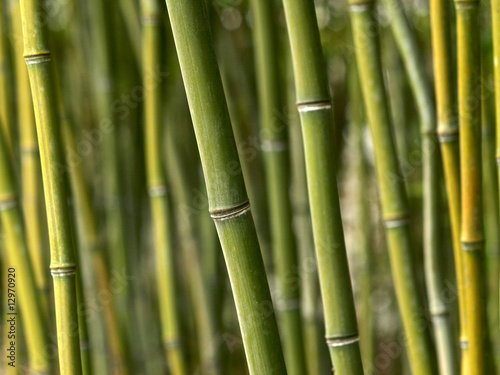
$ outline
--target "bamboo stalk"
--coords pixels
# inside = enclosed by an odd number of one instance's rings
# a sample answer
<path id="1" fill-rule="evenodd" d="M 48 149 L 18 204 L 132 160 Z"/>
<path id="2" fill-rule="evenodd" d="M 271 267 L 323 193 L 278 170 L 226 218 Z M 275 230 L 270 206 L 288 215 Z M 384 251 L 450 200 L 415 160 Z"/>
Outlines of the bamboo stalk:
<path id="1" fill-rule="evenodd" d="M 331 101 L 314 6 L 313 2 L 301 0 L 294 1 L 285 0 L 284 4 L 293 61 L 297 101 L 302 127 L 312 223 L 325 321 L 326 340 L 336 374 L 362 374 L 363 370 L 360 353 L 358 331 L 343 232 L 336 177 L 335 152 L 332 148 L 334 144 Z"/>
<path id="2" fill-rule="evenodd" d="M 286 374 L 279 336 L 260 250 L 242 175 L 235 142 L 210 33 L 204 1 L 196 0 L 177 1 L 166 0 L 170 19 L 198 144 L 207 187 L 210 213 L 215 222 L 225 257 L 235 301 L 250 374 Z"/>
<path id="3" fill-rule="evenodd" d="M 9 293 L 8 297 L 17 303 L 12 310 L 7 311 L 6 319 L 15 319 L 17 325 L 22 324 L 25 328 L 24 333 L 27 343 L 30 370 L 37 374 L 51 374 L 51 365 L 48 350 L 48 344 L 46 326 L 40 300 L 24 235 L 24 226 L 22 220 L 22 215 L 19 208 L 13 175 L 6 142 L 2 127 L 0 133 L 0 217 L 5 238 L 6 262 L 7 267 L 2 268 L 10 274 L 14 273 L 13 279 L 15 284 L 12 290 L 5 288 L 4 290 Z M 16 341 L 19 348 L 20 344 L 19 337 Z M 17 306 L 21 312 L 22 318 L 18 313 Z M 11 266 L 15 271 L 10 271 Z M 15 293 L 11 297 L 10 293 Z"/>
<path id="4" fill-rule="evenodd" d="M 425 70 L 425 63 L 410 24 L 400 0 L 384 0 L 384 4 L 392 15 L 390 24 L 407 73 L 420 118 L 420 128 L 422 139 L 423 177 L 423 224 L 425 272 L 427 293 L 429 300 L 429 309 L 434 329 L 440 374 L 455 375 L 458 370 L 448 307 L 442 299 L 441 294 L 444 284 L 444 269 L 439 247 L 440 200 L 439 195 L 439 151 L 436 133 L 436 117 L 433 100 Z"/>
<path id="5" fill-rule="evenodd" d="M 13 125 L 14 114 L 13 110 L 14 106 L 11 93 L 12 89 L 12 68 L 10 63 L 7 34 L 8 36 L 8 24 L 7 9 L 3 0 L 0 3 L 0 120 L 2 124 L 6 146 L 9 154 L 12 158 L 14 156 L 13 152 L 14 140 L 12 123 Z"/>
<path id="6" fill-rule="evenodd" d="M 480 48 L 478 6 L 479 1 L 455 1 L 455 6 L 457 17 L 458 90 L 459 118 L 461 131 L 460 136 L 461 199 L 462 214 L 461 221 L 461 238 L 463 254 L 468 338 L 470 360 L 469 375 L 487 374 L 486 357 L 487 347 L 485 337 L 487 326 L 485 303 L 484 276 L 484 241 L 482 209 L 482 175 L 481 148 L 481 93 L 476 91 L 478 85 L 480 81 Z"/>
<path id="7" fill-rule="evenodd" d="M 175 263 L 173 237 L 171 222 L 171 210 L 167 196 L 167 183 L 163 167 L 161 142 L 162 136 L 161 105 L 161 86 L 157 84 L 152 85 L 148 81 L 146 73 L 143 82 L 145 89 L 144 107 L 146 167 L 147 171 L 147 182 L 154 227 L 157 287 L 160 307 L 160 316 L 162 327 L 162 336 L 167 360 L 171 373 L 175 375 L 187 374 L 187 368 L 184 357 L 184 350 L 180 334 L 180 324 L 175 275 Z M 143 25 L 142 58 L 144 66 L 143 72 L 155 70 L 160 63 L 161 43 L 161 15 L 158 0 L 142 0 L 141 5 Z"/>
<path id="8" fill-rule="evenodd" d="M 21 18 L 19 1 L 11 1 L 11 7 L 12 29 L 15 54 L 18 119 L 20 140 L 22 191 L 22 197 L 23 209 L 26 225 L 27 244 L 35 275 L 37 286 L 45 316 L 49 317 L 48 300 L 48 292 L 47 261 L 43 234 L 46 230 L 43 215 L 40 161 L 36 132 L 35 121 L 27 68 L 23 56 L 23 46 Z"/>
<path id="9" fill-rule="evenodd" d="M 274 18 L 275 14 L 272 2 L 267 0 L 252 0 L 251 5 L 254 27 L 253 32 L 255 52 L 255 61 L 258 91 L 260 118 L 261 140 L 261 148 L 264 153 L 265 179 L 267 186 L 267 193 L 270 217 L 272 249 L 278 284 L 275 305 L 278 311 L 278 320 L 288 373 L 297 375 L 306 373 L 301 321 L 300 298 L 300 287 L 298 279 L 289 279 L 298 266 L 297 251 L 295 236 L 292 226 L 292 208 L 289 194 L 290 174 L 287 133 L 287 124 L 279 117 L 283 107 L 280 95 L 280 76 L 278 66 L 277 36 Z"/>
<path id="10" fill-rule="evenodd" d="M 377 34 L 372 27 L 377 24 L 373 16 L 373 1 L 351 0 L 349 4 L 350 8 L 354 41 L 365 107 L 373 138 L 375 153 L 377 175 L 391 263 L 391 268 L 399 307 L 405 333 L 408 340 L 408 347 L 410 366 L 414 374 L 430 375 L 436 373 L 435 365 L 430 338 L 427 329 L 421 325 L 423 304 L 418 292 L 416 276 L 412 261 L 412 248 L 409 227 L 409 217 L 404 180 L 399 171 L 396 151 L 383 78 Z"/>
<path id="11" fill-rule="evenodd" d="M 39 145 L 49 230 L 49 237 L 51 248 L 51 271 L 53 278 L 60 371 L 62 375 L 70 374 L 75 375 L 82 373 L 82 369 L 79 344 L 76 284 L 76 263 L 71 234 L 70 222 L 64 176 L 54 167 L 63 163 L 62 147 L 59 132 L 58 122 L 50 60 L 50 53 L 46 45 L 44 25 L 37 18 L 41 11 L 41 3 L 31 0 L 21 0 L 21 13 L 23 26 L 24 44 L 24 53 L 28 69 L 34 106 Z"/>
<path id="12" fill-rule="evenodd" d="M 451 39 L 449 23 L 450 17 L 449 4 L 444 0 L 431 0 L 431 8 L 432 40 L 438 127 L 437 131 L 441 148 L 451 224 L 457 285 L 459 313 L 459 327 L 461 356 L 460 365 L 461 374 L 468 374 L 470 365 L 468 347 L 464 269 L 463 262 L 463 255 L 460 242 L 460 225 L 461 217 L 459 147 L 458 141 L 459 131 L 457 120 L 456 97 L 454 91 L 453 65 Z"/>

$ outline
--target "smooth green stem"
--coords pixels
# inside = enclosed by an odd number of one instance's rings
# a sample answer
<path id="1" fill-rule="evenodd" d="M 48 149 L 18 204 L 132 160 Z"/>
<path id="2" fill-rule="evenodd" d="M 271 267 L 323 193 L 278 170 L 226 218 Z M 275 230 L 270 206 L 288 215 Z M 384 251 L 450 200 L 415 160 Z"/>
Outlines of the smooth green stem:
<path id="1" fill-rule="evenodd" d="M 286 374 L 285 366 L 274 312 L 259 245 L 242 175 L 235 142 L 214 50 L 204 2 L 200 0 L 187 0 L 183 1 L 167 0 L 168 11 L 194 126 L 207 187 L 210 212 L 215 223 L 224 254 L 234 297 L 250 374 Z"/>
<path id="2" fill-rule="evenodd" d="M 64 176 L 55 166 L 64 164 L 62 145 L 59 132 L 59 120 L 57 112 L 53 79 L 50 62 L 51 56 L 46 44 L 45 25 L 38 20 L 42 3 L 34 0 L 21 0 L 21 12 L 23 24 L 24 54 L 28 66 L 37 130 L 49 231 L 49 238 L 51 249 L 51 262 L 50 267 L 53 278 L 60 371 L 62 375 L 72 374 L 77 375 L 82 373 L 79 343 L 76 284 L 76 261 L 73 247 L 70 220 Z"/>
<path id="3" fill-rule="evenodd" d="M 432 345 L 426 325 L 421 322 L 426 320 L 423 311 L 423 302 L 419 293 L 412 257 L 412 247 L 410 237 L 408 203 L 404 179 L 399 169 L 388 103 L 385 90 L 376 29 L 377 25 L 373 14 L 374 6 L 372 1 L 350 1 L 350 8 L 353 34 L 359 73 L 367 117 L 370 126 L 374 144 L 376 168 L 383 216 L 385 223 L 393 279 L 401 317 L 407 340 L 410 366 L 415 375 L 428 375 L 437 373 Z"/>
<path id="4" fill-rule="evenodd" d="M 478 7 L 478 1 L 455 1 L 457 19 L 458 94 L 460 131 L 461 202 L 462 211 L 461 224 L 461 238 L 463 251 L 467 324 L 470 364 L 468 375 L 478 375 L 487 374 L 486 356 L 487 352 L 486 338 L 487 322 L 486 312 L 484 274 L 484 240 L 482 196 L 481 111 L 481 91 L 477 92 L 479 87 L 481 70 Z"/>
<path id="5" fill-rule="evenodd" d="M 315 11 L 313 2 L 305 0 L 285 0 L 284 5 L 293 62 L 297 102 L 302 127 L 306 164 L 309 199 L 321 292 L 324 312 L 326 340 L 336 374 L 363 374 L 363 369 L 360 352 L 358 330 L 344 239 L 337 184 L 332 108 L 325 63 L 323 57 Z"/>

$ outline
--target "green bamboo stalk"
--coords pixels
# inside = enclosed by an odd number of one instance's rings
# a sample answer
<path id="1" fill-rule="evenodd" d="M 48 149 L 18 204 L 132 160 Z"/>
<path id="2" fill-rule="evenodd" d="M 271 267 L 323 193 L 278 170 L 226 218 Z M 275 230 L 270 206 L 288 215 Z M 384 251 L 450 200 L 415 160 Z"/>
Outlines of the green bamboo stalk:
<path id="1" fill-rule="evenodd" d="M 454 91 L 453 65 L 451 39 L 449 23 L 450 17 L 450 6 L 446 0 L 431 0 L 432 41 L 438 128 L 437 131 L 441 148 L 451 224 L 457 285 L 459 313 L 459 327 L 461 356 L 460 365 L 461 374 L 468 374 L 470 365 L 468 350 L 465 284 L 463 262 L 463 254 L 461 249 L 460 236 L 461 207 L 460 198 L 460 180 L 459 147 L 458 141 L 459 131 L 457 120 L 456 97 Z"/>
<path id="2" fill-rule="evenodd" d="M 461 205 L 462 209 L 461 226 L 461 236 L 464 265 L 464 269 L 467 323 L 469 346 L 470 364 L 468 375 L 487 374 L 486 357 L 487 347 L 485 337 L 487 326 L 485 303 L 484 276 L 484 241 L 482 209 L 482 173 L 481 150 L 481 93 L 477 91 L 481 72 L 478 6 L 479 1 L 455 1 L 455 6 L 457 17 L 458 90 L 460 133 Z"/>
<path id="3" fill-rule="evenodd" d="M 14 145 L 12 121 L 14 119 L 13 102 L 11 93 L 12 89 L 12 68 L 10 63 L 7 34 L 8 36 L 8 24 L 7 9 L 3 0 L 0 3 L 0 120 L 2 124 L 6 145 L 9 155 L 13 156 L 13 145 Z"/>
<path id="4" fill-rule="evenodd" d="M 376 22 L 373 16 L 373 1 L 352 0 L 349 2 L 356 55 L 367 117 L 371 130 L 374 144 L 377 176 L 391 263 L 391 268 L 400 312 L 408 344 L 410 366 L 414 374 L 435 374 L 436 370 L 431 341 L 426 327 L 421 325 L 423 304 L 418 291 L 415 271 L 412 262 L 412 247 L 410 238 L 408 205 L 403 176 L 400 174 L 386 94 L 384 86 L 377 34 L 373 28 Z"/>
<path id="5" fill-rule="evenodd" d="M 15 53 L 16 77 L 18 118 L 20 141 L 23 210 L 26 224 L 27 245 L 35 274 L 35 278 L 44 313 L 48 318 L 48 289 L 47 264 L 43 233 L 45 233 L 43 214 L 40 161 L 37 141 L 35 121 L 27 68 L 23 56 L 23 49 L 22 26 L 19 1 L 11 1 L 11 15 L 14 47 Z"/>
<path id="6" fill-rule="evenodd" d="M 143 82 L 145 89 L 144 107 L 146 167 L 147 171 L 147 183 L 154 227 L 157 282 L 158 295 L 160 307 L 160 316 L 162 327 L 162 336 L 167 360 L 171 373 L 175 375 L 185 375 L 187 371 L 180 334 L 180 323 L 175 275 L 175 263 L 172 227 L 171 226 L 171 210 L 167 196 L 167 183 L 162 161 L 161 85 L 155 84 L 151 85 L 145 73 Z M 155 0 L 141 0 L 143 27 L 142 59 L 144 64 L 144 72 L 156 70 L 161 60 L 161 14 L 159 2 Z"/>
<path id="7" fill-rule="evenodd" d="M 369 184 L 370 175 L 363 138 L 366 122 L 366 117 L 363 109 L 362 96 L 357 68 L 354 64 L 348 71 L 349 86 L 350 118 L 352 146 L 360 156 L 356 155 L 353 165 L 356 187 L 356 219 L 355 237 L 360 250 L 359 254 L 361 258 L 359 295 L 360 307 L 359 312 L 360 342 L 363 361 L 366 369 L 375 359 L 376 340 L 375 333 L 375 323 L 373 312 L 374 255 L 371 246 L 372 234 L 371 215 L 369 205 L 369 199 L 366 192 L 366 188 Z"/>
<path id="8" fill-rule="evenodd" d="M 70 374 L 75 375 L 82 373 L 79 343 L 76 284 L 76 264 L 70 225 L 70 215 L 68 210 L 64 176 L 56 170 L 57 165 L 64 164 L 59 129 L 50 59 L 50 53 L 47 47 L 44 24 L 38 21 L 38 17 L 41 11 L 41 3 L 33 0 L 21 0 L 21 12 L 23 27 L 24 53 L 28 68 L 35 111 L 35 115 L 42 168 L 42 172 L 49 229 L 49 237 L 51 248 L 51 271 L 53 278 L 60 371 L 62 375 Z"/>
<path id="9" fill-rule="evenodd" d="M 362 374 L 363 370 L 360 353 L 357 323 L 344 240 L 336 176 L 336 168 L 332 119 L 332 109 L 325 64 L 323 58 L 316 16 L 313 2 L 301 0 L 294 1 L 285 0 L 284 4 L 292 55 L 298 108 L 301 121 L 306 159 L 306 165 L 312 223 L 324 313 L 326 341 L 329 347 L 330 355 L 337 374 Z"/>
<path id="10" fill-rule="evenodd" d="M 298 266 L 297 252 L 295 236 L 292 225 L 292 208 L 289 194 L 290 174 L 287 134 L 287 124 L 279 117 L 283 107 L 280 95 L 280 75 L 278 65 L 277 35 L 274 17 L 275 13 L 272 1 L 264 0 L 255 0 L 251 2 L 256 71 L 260 114 L 261 148 L 264 153 L 264 161 L 271 229 L 272 250 L 278 285 L 275 305 L 278 311 L 278 319 L 288 374 L 298 375 L 306 372 L 301 322 L 300 299 L 300 287 L 298 279 L 289 279 Z"/>
<path id="11" fill-rule="evenodd" d="M 314 252 L 314 243 L 308 198 L 306 170 L 299 115 L 295 105 L 295 93 L 293 89 L 293 70 L 291 56 L 287 56 L 287 68 L 290 79 L 290 87 L 288 97 L 290 116 L 289 121 L 292 169 L 292 189 L 291 193 L 293 205 L 294 225 L 297 236 L 297 241 L 299 252 L 301 299 L 301 309 L 303 321 L 304 348 L 307 366 L 307 374 L 319 374 L 325 358 L 329 362 L 328 354 L 324 355 L 322 328 L 322 323 L 319 318 L 319 310 L 320 292 L 316 260 Z M 287 55 L 291 54 L 288 49 Z"/>
<path id="12" fill-rule="evenodd" d="M 424 254 L 426 285 L 429 302 L 429 308 L 434 330 L 440 374 L 452 375 L 457 373 L 457 361 L 448 305 L 441 299 L 441 292 L 443 288 L 444 274 L 443 257 L 440 251 L 439 234 L 440 230 L 439 165 L 439 149 L 437 145 L 438 141 L 436 133 L 436 115 L 431 91 L 425 69 L 425 63 L 410 24 L 400 0 L 384 0 L 384 4 L 392 16 L 390 25 L 403 61 L 416 104 L 420 119 L 420 129 L 422 138 L 423 178 L 423 218 Z"/>
<path id="13" fill-rule="evenodd" d="M 210 213 L 215 222 L 225 257 L 235 301 L 250 374 L 286 374 L 279 336 L 261 254 L 242 175 L 235 142 L 216 59 L 205 7 L 202 0 L 190 0 L 182 1 L 166 0 L 170 19 L 198 144 L 207 186 Z"/>
<path id="14" fill-rule="evenodd" d="M 25 328 L 24 332 L 27 343 L 30 370 L 37 374 L 51 374 L 51 365 L 48 348 L 46 324 L 36 284 L 24 234 L 24 226 L 22 220 L 22 215 L 19 208 L 15 185 L 11 167 L 11 161 L 2 127 L 0 133 L 0 217 L 5 239 L 5 245 L 7 265 L 15 269 L 15 282 L 14 295 L 8 297 L 16 300 L 15 310 L 8 310 L 6 318 L 13 318 L 17 321 L 16 325 L 22 324 Z M 17 337 L 17 347 L 20 348 L 20 341 Z M 5 292 L 11 292 L 8 288 L 4 288 Z M 22 318 L 18 313 L 20 309 Z"/>
<path id="15" fill-rule="evenodd" d="M 140 14 L 139 10 L 137 6 L 137 2 L 133 0 L 123 0 L 118 2 L 123 18 L 125 22 L 127 32 L 131 42 L 131 46 L 133 50 L 135 58 L 139 67 L 141 66 L 142 55 L 141 46 L 141 24 L 139 14 Z"/>

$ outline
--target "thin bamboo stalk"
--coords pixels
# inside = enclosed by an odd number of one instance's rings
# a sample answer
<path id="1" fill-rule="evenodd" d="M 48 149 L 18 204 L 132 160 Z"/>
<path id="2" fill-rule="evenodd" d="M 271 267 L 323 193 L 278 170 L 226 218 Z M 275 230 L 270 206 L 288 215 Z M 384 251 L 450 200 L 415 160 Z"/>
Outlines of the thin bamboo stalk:
<path id="1" fill-rule="evenodd" d="M 372 231 L 371 216 L 366 189 L 369 184 L 370 174 L 363 137 L 365 132 L 366 118 L 363 108 L 362 95 L 357 68 L 354 64 L 348 71 L 349 75 L 350 129 L 352 140 L 351 146 L 361 155 L 356 157 L 353 163 L 356 185 L 356 219 L 355 237 L 359 247 L 361 259 L 360 273 L 359 300 L 361 306 L 359 310 L 360 343 L 363 362 L 366 368 L 375 361 L 376 338 L 375 333 L 375 321 L 373 312 L 374 300 L 373 295 L 374 273 L 374 253 L 370 245 L 372 240 Z"/>
<path id="2" fill-rule="evenodd" d="M 444 284 L 444 264 L 439 244 L 440 221 L 439 174 L 438 164 L 440 159 L 436 130 L 436 115 L 431 91 L 425 69 L 425 62 L 421 51 L 419 50 L 415 36 L 400 0 L 384 0 L 384 4 L 390 12 L 391 16 L 390 25 L 403 61 L 416 104 L 420 119 L 420 129 L 422 138 L 423 180 L 423 213 L 424 259 L 427 294 L 429 299 L 429 309 L 434 329 L 440 374 L 452 375 L 457 373 L 457 360 L 455 352 L 453 335 L 448 305 L 441 299 L 441 294 Z"/>
<path id="3" fill-rule="evenodd" d="M 22 194 L 23 209 L 26 225 L 27 244 L 35 275 L 37 286 L 45 316 L 49 317 L 48 302 L 48 286 L 46 250 L 43 234 L 46 230 L 43 215 L 40 160 L 37 140 L 34 114 L 27 68 L 23 56 L 23 49 L 22 26 L 19 1 L 11 1 L 11 17 L 15 55 L 16 75 L 18 124 L 20 139 Z"/>
<path id="4" fill-rule="evenodd" d="M 167 360 L 171 373 L 175 375 L 187 374 L 187 368 L 184 356 L 184 349 L 181 341 L 178 299 L 176 290 L 175 263 L 172 227 L 171 222 L 171 209 L 167 196 L 167 183 L 162 160 L 162 140 L 161 85 L 148 83 L 148 77 L 145 73 L 143 83 L 145 88 L 144 113 L 145 148 L 146 157 L 147 183 L 154 227 L 157 287 L 159 300 L 163 342 Z M 159 2 L 155 0 L 141 0 L 141 7 L 143 24 L 142 57 L 145 72 L 154 71 L 161 62 L 161 14 Z"/>
<path id="5" fill-rule="evenodd" d="M 442 155 L 451 224 L 457 286 L 459 313 L 459 327 L 461 355 L 460 364 L 460 370 L 463 375 L 468 374 L 470 365 L 468 350 L 465 284 L 463 264 L 463 255 L 460 242 L 460 223 L 461 219 L 459 146 L 458 142 L 459 132 L 457 118 L 456 99 L 454 88 L 452 49 L 449 23 L 450 17 L 450 6 L 446 0 L 431 0 L 431 7 L 432 41 L 438 128 L 437 131 Z"/>
<path id="6" fill-rule="evenodd" d="M 12 126 L 14 117 L 13 104 L 11 92 L 12 88 L 12 68 L 10 62 L 7 36 L 9 35 L 8 28 L 7 8 L 2 0 L 0 3 L 0 120 L 2 124 L 6 146 L 9 154 L 13 157 L 13 147 L 14 143 L 13 130 Z"/>
<path id="7" fill-rule="evenodd" d="M 42 309 L 24 234 L 24 227 L 17 199 L 16 189 L 11 167 L 11 162 L 2 127 L 0 133 L 0 217 L 5 239 L 6 263 L 9 267 L 4 267 L 3 270 L 14 274 L 13 279 L 16 286 L 11 290 L 7 288 L 2 289 L 9 293 L 8 297 L 16 302 L 22 315 L 22 321 L 16 306 L 7 312 L 6 318 L 17 321 L 16 325 L 22 324 L 25 328 L 24 332 L 27 343 L 30 370 L 37 374 L 51 374 L 51 364 L 48 350 L 48 344 L 46 326 Z M 17 347 L 20 347 L 20 342 L 17 338 Z M 9 271 L 12 265 L 14 272 Z M 14 364 L 19 368 L 19 362 Z M 10 293 L 14 293 L 11 297 Z"/>
<path id="8" fill-rule="evenodd" d="M 300 296 L 300 279 L 289 278 L 298 268 L 298 260 L 295 236 L 292 225 L 292 208 L 289 194 L 290 174 L 290 167 L 288 151 L 287 125 L 280 116 L 283 107 L 280 95 L 280 75 L 278 67 L 277 35 L 274 17 L 275 13 L 273 2 L 266 0 L 253 0 L 251 4 L 255 53 L 255 61 L 260 114 L 261 148 L 264 153 L 264 161 L 271 229 L 272 250 L 278 285 L 275 305 L 278 311 L 278 320 L 288 373 L 294 375 L 305 374 L 306 370 L 301 323 Z"/>
<path id="9" fill-rule="evenodd" d="M 336 166 L 332 120 L 332 109 L 325 64 L 323 58 L 317 21 L 313 2 L 301 0 L 294 1 L 285 0 L 284 4 L 294 70 L 296 93 L 302 128 L 305 152 L 309 199 L 321 292 L 324 312 L 326 340 L 336 374 L 362 374 L 363 370 L 360 353 L 357 323 L 344 240 L 336 176 Z"/>
<path id="10" fill-rule="evenodd" d="M 423 304 L 418 291 L 415 271 L 412 262 L 412 247 L 409 228 L 408 200 L 404 184 L 404 179 L 399 170 L 397 156 L 384 84 L 376 29 L 373 29 L 376 24 L 373 14 L 373 1 L 351 0 L 349 3 L 356 56 L 367 117 L 371 130 L 374 144 L 377 176 L 391 263 L 391 268 L 400 312 L 405 333 L 408 339 L 408 347 L 410 366 L 413 374 L 437 374 L 430 337 L 426 327 L 422 327 L 421 321 L 426 318 L 421 316 Z"/>
<path id="11" fill-rule="evenodd" d="M 225 257 L 235 301 L 250 374 L 286 374 L 279 336 L 261 254 L 242 175 L 235 142 L 212 41 L 204 2 L 200 0 L 188 0 L 184 1 L 166 0 L 175 42 L 194 126 L 207 186 L 210 213 L 215 222 Z"/>
<path id="12" fill-rule="evenodd" d="M 469 346 L 470 364 L 468 375 L 487 374 L 486 357 L 487 347 L 485 337 L 487 325 L 484 283 L 484 243 L 482 187 L 481 132 L 481 92 L 477 93 L 477 86 L 480 81 L 481 68 L 480 59 L 480 51 L 478 1 L 455 1 L 457 20 L 458 93 L 458 106 L 460 129 L 461 205 L 462 209 L 461 226 L 461 239 L 463 252 L 468 340 Z"/>
<path id="13" fill-rule="evenodd" d="M 24 53 L 28 68 L 35 113 L 42 168 L 42 172 L 49 229 L 49 237 L 51 248 L 51 271 L 53 278 L 60 371 L 62 375 L 70 374 L 75 375 L 82 373 L 82 369 L 79 344 L 76 284 L 76 263 L 72 240 L 70 224 L 70 215 L 68 210 L 64 176 L 54 167 L 63 164 L 62 146 L 59 131 L 54 88 L 50 60 L 50 53 L 47 47 L 44 24 L 38 21 L 38 17 L 41 11 L 41 3 L 33 0 L 21 0 L 21 12 L 23 27 Z"/>

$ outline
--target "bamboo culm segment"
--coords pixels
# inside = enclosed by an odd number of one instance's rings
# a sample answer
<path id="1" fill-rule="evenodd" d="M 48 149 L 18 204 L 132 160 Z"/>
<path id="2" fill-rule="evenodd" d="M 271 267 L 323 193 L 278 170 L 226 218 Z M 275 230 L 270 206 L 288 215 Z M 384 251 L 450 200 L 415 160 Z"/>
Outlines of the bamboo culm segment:
<path id="1" fill-rule="evenodd" d="M 27 345 L 30 369 L 36 374 L 51 374 L 51 368 L 50 357 L 47 351 L 48 345 L 46 325 L 39 295 L 24 235 L 24 228 L 15 190 L 12 168 L 3 128 L 0 128 L 0 217 L 2 228 L 5 234 L 6 264 L 5 271 L 11 266 L 15 268 L 15 275 L 17 282 L 18 294 L 24 297 L 19 299 L 19 308 L 23 316 L 23 325 L 25 325 L 25 334 Z"/>
<path id="2" fill-rule="evenodd" d="M 279 119 L 276 112 L 282 109 L 280 93 L 281 86 L 278 65 L 277 35 L 275 26 L 273 2 L 266 0 L 253 0 L 251 4 L 254 23 L 254 39 L 257 81 L 260 116 L 261 139 L 266 177 L 268 203 L 271 221 L 271 235 L 273 256 L 277 274 L 278 283 L 277 298 L 275 302 L 278 312 L 278 320 L 288 373 L 292 375 L 300 375 L 306 373 L 301 321 L 300 302 L 300 289 L 297 280 L 290 281 L 288 276 L 298 268 L 297 251 L 295 237 L 292 226 L 292 210 L 289 192 L 290 174 L 290 167 L 287 140 L 287 124 Z"/>
<path id="3" fill-rule="evenodd" d="M 444 284 L 444 264 L 440 253 L 439 238 L 440 208 L 439 171 L 438 167 L 439 157 L 439 151 L 436 133 L 436 116 L 431 92 L 425 70 L 425 63 L 410 24 L 400 0 L 384 0 L 384 4 L 389 10 L 392 16 L 390 25 L 406 69 L 410 84 L 418 109 L 422 139 L 423 175 L 423 219 L 424 253 L 426 286 L 429 298 L 429 308 L 434 330 L 440 374 L 455 375 L 457 371 L 457 362 L 448 306 L 443 301 L 440 294 Z"/>
<path id="4" fill-rule="evenodd" d="M 266 276 L 255 229 L 242 176 L 235 142 L 214 50 L 204 2 L 200 0 L 188 0 L 184 1 L 166 0 L 177 51 L 206 181 L 210 211 L 215 223 L 224 254 L 234 297 L 250 374 L 286 374 L 285 366 L 277 326 Z"/>
<path id="5" fill-rule="evenodd" d="M 183 344 L 181 339 L 180 324 L 178 305 L 173 237 L 171 221 L 171 208 L 168 200 L 165 174 L 163 169 L 161 141 L 162 137 L 161 126 L 161 85 L 148 85 L 147 74 L 144 78 L 145 96 L 144 100 L 145 106 L 144 118 L 145 124 L 145 142 L 147 179 L 152 217 L 154 226 L 157 290 L 159 301 L 162 336 L 168 367 L 173 375 L 184 375 L 188 373 L 185 361 Z M 161 29 L 160 25 L 161 17 L 158 0 L 142 0 L 141 5 L 143 24 L 143 45 L 142 58 L 145 72 L 155 70 L 161 61 Z"/>
<path id="6" fill-rule="evenodd" d="M 431 23 L 436 102 L 438 127 L 437 132 L 441 146 L 441 150 L 450 217 L 457 286 L 459 317 L 460 350 L 461 354 L 460 363 L 460 371 L 464 375 L 469 373 L 468 347 L 466 321 L 466 309 L 463 267 L 463 254 L 460 241 L 461 204 L 460 199 L 460 162 L 458 138 L 459 134 L 456 112 L 455 87 L 454 83 L 453 70 L 452 54 L 451 31 L 449 27 L 450 11 L 448 2 L 444 0 L 431 0 Z"/>
<path id="7" fill-rule="evenodd" d="M 376 166 L 383 216 L 385 223 L 392 272 L 399 308 L 408 342 L 409 359 L 412 372 L 416 375 L 428 375 L 437 373 L 429 332 L 420 324 L 425 317 L 416 315 L 423 310 L 423 303 L 418 293 L 416 277 L 412 262 L 412 247 L 410 238 L 408 208 L 403 176 L 400 175 L 383 78 L 378 42 L 372 28 L 376 23 L 373 14 L 373 2 L 361 2 L 351 1 L 350 7 L 353 35 L 364 102 L 374 144 Z"/>
<path id="8" fill-rule="evenodd" d="M 461 236 L 464 265 L 464 279 L 466 302 L 467 325 L 470 361 L 469 374 L 474 375 L 488 374 L 486 356 L 487 350 L 486 339 L 487 321 L 485 304 L 484 263 L 484 246 L 482 194 L 481 115 L 481 96 L 475 97 L 477 84 L 480 80 L 481 73 L 478 5 L 477 1 L 455 2 L 457 18 L 458 91 L 460 131 L 461 201 L 462 214 L 461 219 Z M 470 105 L 471 98 L 475 98 L 478 105 Z"/>
<path id="9" fill-rule="evenodd" d="M 34 0 L 24 0 L 20 1 L 23 26 L 24 52 L 28 68 L 34 107 L 41 162 L 51 250 L 51 261 L 50 266 L 53 279 L 57 334 L 60 371 L 61 375 L 77 375 L 82 373 L 82 369 L 79 344 L 76 281 L 76 264 L 71 232 L 69 210 L 67 204 L 64 175 L 59 172 L 55 166 L 64 165 L 61 141 L 59 131 L 59 121 L 57 113 L 50 60 L 50 53 L 47 47 L 45 31 L 42 24 L 37 18 L 41 11 L 41 3 Z"/>
<path id="10" fill-rule="evenodd" d="M 302 127 L 306 164 L 309 198 L 320 285 L 324 311 L 326 339 L 336 374 L 363 374 L 357 324 L 344 240 L 336 176 L 335 154 L 332 148 L 334 144 L 331 101 L 327 83 L 326 68 L 321 48 L 319 33 L 313 2 L 302 0 L 285 0 L 284 5 L 292 56 L 298 107 Z"/>

